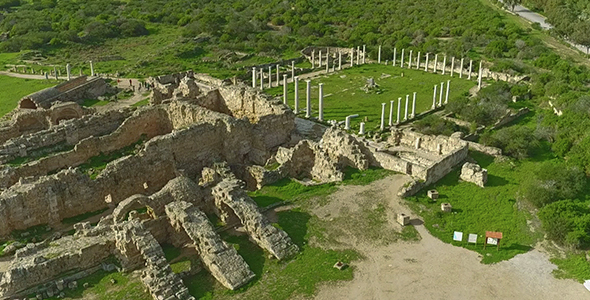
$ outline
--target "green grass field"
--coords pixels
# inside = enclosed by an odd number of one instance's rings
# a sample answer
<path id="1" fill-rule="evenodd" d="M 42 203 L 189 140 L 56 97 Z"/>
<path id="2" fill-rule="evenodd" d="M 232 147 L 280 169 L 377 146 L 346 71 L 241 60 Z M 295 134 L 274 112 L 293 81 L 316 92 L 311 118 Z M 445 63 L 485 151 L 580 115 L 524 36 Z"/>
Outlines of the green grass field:
<path id="1" fill-rule="evenodd" d="M 0 117 L 11 111 L 13 109 L 17 107 L 18 102 L 22 97 L 57 84 L 55 80 L 46 81 L 46 80 L 24 79 L 0 75 L 0 97 Z"/>
<path id="2" fill-rule="evenodd" d="M 532 216 L 525 210 L 519 208 L 519 204 L 515 198 L 521 183 L 530 174 L 537 170 L 538 165 L 536 161 L 506 162 L 494 162 L 493 158 L 473 151 L 470 155 L 484 168 L 488 169 L 488 182 L 483 189 L 472 183 L 459 181 L 460 169 L 455 170 L 434 185 L 424 189 L 416 196 L 408 198 L 408 202 L 412 208 L 423 216 L 426 228 L 436 237 L 447 243 L 466 248 L 481 253 L 483 263 L 492 263 L 509 259 L 518 254 L 528 252 L 537 239 L 542 238 L 542 233 L 532 233 L 527 224 L 527 220 Z M 504 237 L 501 242 L 499 252 L 494 245 L 483 250 L 483 237 L 486 231 L 502 231 Z M 454 230 L 464 232 L 464 242 L 469 233 L 478 234 L 478 245 L 456 242 L 452 240 Z M 441 197 L 435 202 L 426 197 L 426 192 L 430 189 L 437 189 Z M 443 202 L 452 203 L 453 213 L 442 213 L 439 206 Z"/>
<path id="3" fill-rule="evenodd" d="M 445 83 L 445 93 L 447 80 L 451 80 L 449 101 L 469 91 L 476 83 L 465 78 L 459 79 L 457 74 L 452 78 L 448 75 L 426 73 L 422 70 L 410 70 L 397 67 L 374 64 L 366 64 L 330 74 L 326 76 L 324 75 L 312 80 L 312 95 L 311 93 L 313 116 L 317 117 L 318 101 L 318 83 L 324 83 L 324 119 L 343 121 L 347 115 L 359 114 L 359 118 L 353 119 L 352 124 L 353 128 L 358 128 L 359 124 L 366 116 L 368 120 L 367 129 L 379 127 L 381 112 L 381 103 L 386 103 L 386 124 L 388 120 L 390 101 L 394 99 L 394 123 L 396 118 L 398 97 L 402 97 L 401 115 L 403 120 L 406 95 L 410 95 L 408 108 L 410 114 L 412 104 L 413 92 L 417 93 L 416 100 L 416 115 L 431 108 L 432 104 L 434 85 Z M 306 82 L 300 79 L 299 88 L 299 108 L 304 110 L 306 99 Z M 374 78 L 375 83 L 379 85 L 379 92 L 368 92 L 361 90 L 370 78 Z M 294 107 L 294 85 L 289 83 L 288 98 L 289 107 Z M 282 97 L 283 86 L 265 90 L 270 94 Z"/>

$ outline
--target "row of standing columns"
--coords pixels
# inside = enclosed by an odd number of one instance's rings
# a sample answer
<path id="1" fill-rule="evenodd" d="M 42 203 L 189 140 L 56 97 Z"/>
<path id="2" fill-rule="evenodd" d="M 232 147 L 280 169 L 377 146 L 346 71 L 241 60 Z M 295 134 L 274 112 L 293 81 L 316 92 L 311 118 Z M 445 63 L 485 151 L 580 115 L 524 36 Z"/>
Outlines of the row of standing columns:
<path id="1" fill-rule="evenodd" d="M 51 73 L 51 76 L 55 76 L 55 79 L 58 80 L 61 75 L 61 69 L 56 69 L 58 68 L 54 66 L 53 72 L 45 72 L 44 73 L 42 69 L 39 73 L 40 74 L 44 74 L 46 79 L 49 79 L 49 73 Z M 72 76 L 72 68 L 70 64 L 66 64 L 66 72 L 67 80 L 71 80 Z M 92 61 L 88 62 L 90 63 L 91 76 L 95 76 L 94 70 L 93 63 Z M 27 73 L 27 66 L 23 66 L 23 73 Z M 35 69 L 31 67 L 31 74 L 35 74 Z M 82 69 L 81 67 L 79 73 L 81 77 L 83 74 Z M 17 68 L 13 66 L 13 71 L 17 73 Z"/>
<path id="2" fill-rule="evenodd" d="M 259 88 L 263 90 L 265 86 L 264 83 L 265 76 L 263 68 L 252 67 L 252 72 L 251 70 L 252 78 L 252 87 L 255 88 L 258 86 L 257 81 L 258 76 L 260 83 Z M 268 66 L 268 77 L 267 75 L 268 83 L 268 88 L 273 88 L 273 74 L 272 72 L 273 66 Z M 275 65 L 276 86 L 281 86 L 280 79 L 280 65 Z M 295 61 L 291 61 L 291 82 L 295 81 Z M 289 76 L 287 74 L 283 74 L 283 77 Z M 283 80 L 283 85 L 285 85 L 285 80 Z"/>

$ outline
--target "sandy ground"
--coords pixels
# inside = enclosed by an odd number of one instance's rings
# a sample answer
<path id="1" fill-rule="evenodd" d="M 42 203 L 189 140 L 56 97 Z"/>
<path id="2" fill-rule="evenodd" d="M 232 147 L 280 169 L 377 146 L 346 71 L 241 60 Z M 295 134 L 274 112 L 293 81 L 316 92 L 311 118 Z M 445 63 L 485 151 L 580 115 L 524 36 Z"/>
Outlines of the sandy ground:
<path id="1" fill-rule="evenodd" d="M 327 284 L 321 287 L 315 299 L 321 300 L 350 299 L 542 299 L 590 299 L 590 293 L 580 284 L 572 280 L 560 280 L 553 277 L 551 271 L 556 267 L 548 261 L 548 256 L 538 250 L 519 255 L 510 260 L 491 265 L 480 264 L 481 257 L 478 253 L 444 243 L 429 234 L 420 221 L 410 211 L 397 196 L 397 190 L 410 178 L 404 175 L 396 175 L 375 182 L 367 186 L 344 186 L 335 194 L 331 203 L 313 211 L 321 218 L 336 217 L 344 206 L 351 210 L 358 209 L 357 199 L 356 195 L 365 191 L 372 191 L 390 199 L 388 215 L 389 222 L 394 222 L 393 215 L 398 212 L 410 213 L 416 228 L 423 238 L 418 242 L 399 242 L 384 246 L 375 246 L 357 242 L 353 239 L 348 239 L 353 247 L 359 250 L 367 259 L 352 263 L 356 269 L 353 281 Z"/>

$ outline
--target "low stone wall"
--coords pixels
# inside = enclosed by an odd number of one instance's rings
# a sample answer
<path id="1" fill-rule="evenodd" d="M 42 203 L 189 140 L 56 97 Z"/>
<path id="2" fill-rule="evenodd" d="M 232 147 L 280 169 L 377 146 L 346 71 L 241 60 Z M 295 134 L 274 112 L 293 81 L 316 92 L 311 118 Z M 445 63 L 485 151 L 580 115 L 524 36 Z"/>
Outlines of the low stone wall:
<path id="1" fill-rule="evenodd" d="M 48 88 L 33 94 L 23 97 L 19 103 L 19 108 L 40 108 L 49 109 L 56 101 L 69 102 L 78 102 L 80 105 L 84 99 L 94 99 L 106 93 L 110 88 L 103 78 L 98 77 L 92 78 L 88 80 L 88 76 L 81 76 L 56 86 Z"/>
<path id="2" fill-rule="evenodd" d="M 436 182 L 451 172 L 453 167 L 457 165 L 466 159 L 468 155 L 468 147 L 465 143 L 465 146 L 450 153 L 432 165 L 426 170 L 425 181 L 424 185 L 426 186 Z"/>

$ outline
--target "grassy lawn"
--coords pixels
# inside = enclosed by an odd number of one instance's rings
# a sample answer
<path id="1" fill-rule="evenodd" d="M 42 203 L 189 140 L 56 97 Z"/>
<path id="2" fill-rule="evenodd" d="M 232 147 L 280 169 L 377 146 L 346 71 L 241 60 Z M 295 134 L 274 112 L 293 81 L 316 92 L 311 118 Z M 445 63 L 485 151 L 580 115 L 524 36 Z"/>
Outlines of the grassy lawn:
<path id="1" fill-rule="evenodd" d="M 347 115 L 360 114 L 359 118 L 353 119 L 352 126 L 358 128 L 358 123 L 368 116 L 367 130 L 379 126 L 381 113 L 381 103 L 386 103 L 386 121 L 388 117 L 390 101 L 395 99 L 394 122 L 397 114 L 397 98 L 402 97 L 401 115 L 403 120 L 406 95 L 410 95 L 408 109 L 411 113 L 413 92 L 417 92 L 416 114 L 426 111 L 432 106 L 434 85 L 445 83 L 445 93 L 447 80 L 451 80 L 449 101 L 469 91 L 476 83 L 465 78 L 459 79 L 457 74 L 452 78 L 448 75 L 426 73 L 422 70 L 409 69 L 375 64 L 367 64 L 347 69 L 324 76 L 312 80 L 312 95 L 311 93 L 313 115 L 317 117 L 318 97 L 318 83 L 324 83 L 324 119 L 343 121 Z M 299 108 L 305 108 L 306 90 L 306 81 L 300 81 L 299 88 Z M 379 85 L 379 90 L 368 93 L 362 90 L 369 78 L 374 78 L 375 83 Z M 294 106 L 294 85 L 290 83 L 288 93 L 290 106 Z M 269 94 L 282 96 L 283 86 L 266 90 Z"/>
<path id="2" fill-rule="evenodd" d="M 149 99 L 147 98 L 143 100 L 141 100 L 131 105 L 133 107 L 139 107 L 149 105 Z"/>
<path id="3" fill-rule="evenodd" d="M 527 221 L 530 217 L 529 213 L 520 209 L 515 198 L 521 182 L 536 170 L 538 163 L 532 160 L 519 162 L 494 162 L 493 158 L 473 151 L 470 155 L 484 168 L 488 169 L 488 181 L 485 188 L 481 188 L 472 183 L 459 181 L 460 169 L 454 171 L 432 186 L 426 188 L 414 197 L 409 197 L 408 202 L 412 208 L 423 216 L 426 228 L 436 237 L 447 243 L 451 243 L 483 254 L 482 263 L 492 263 L 509 259 L 518 254 L 529 251 L 537 239 L 542 238 L 542 234 L 531 232 L 527 225 Z M 493 246 L 483 249 L 484 236 L 486 231 L 497 231 L 504 232 L 499 251 Z M 469 233 L 478 234 L 478 244 L 476 245 L 452 241 L 454 231 L 464 232 L 464 242 Z M 435 202 L 426 197 L 426 191 L 433 188 L 439 191 L 441 197 Z M 446 214 L 441 212 L 440 206 L 442 202 L 452 203 L 453 213 Z"/>
<path id="4" fill-rule="evenodd" d="M 18 102 L 22 97 L 57 84 L 56 80 L 39 80 L 18 78 L 0 75 L 0 97 L 0 117 L 11 111 L 13 109 L 17 107 Z"/>

